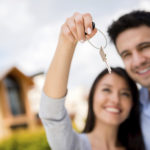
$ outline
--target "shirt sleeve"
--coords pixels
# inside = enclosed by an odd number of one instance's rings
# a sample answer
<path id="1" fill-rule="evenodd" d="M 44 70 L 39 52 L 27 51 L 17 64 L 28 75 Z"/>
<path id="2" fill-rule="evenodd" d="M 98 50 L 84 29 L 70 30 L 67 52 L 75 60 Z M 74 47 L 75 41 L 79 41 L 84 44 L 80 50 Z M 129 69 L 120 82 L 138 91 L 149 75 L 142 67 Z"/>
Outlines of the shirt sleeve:
<path id="1" fill-rule="evenodd" d="M 49 144 L 52 149 L 53 150 L 80 150 L 80 148 L 78 146 L 80 145 L 79 140 L 78 134 L 72 129 L 72 127 L 70 119 L 64 105 L 65 101 L 65 97 L 58 99 L 54 99 L 49 97 L 43 92 L 41 97 L 40 110 L 39 115 L 44 126 Z"/>

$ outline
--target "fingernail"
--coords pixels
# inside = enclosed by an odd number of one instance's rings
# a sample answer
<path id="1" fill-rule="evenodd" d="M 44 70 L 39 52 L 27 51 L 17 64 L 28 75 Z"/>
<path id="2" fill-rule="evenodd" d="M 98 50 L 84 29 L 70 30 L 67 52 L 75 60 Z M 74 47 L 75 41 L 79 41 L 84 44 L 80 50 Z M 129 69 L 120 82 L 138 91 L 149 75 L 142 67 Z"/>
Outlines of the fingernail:
<path id="1" fill-rule="evenodd" d="M 88 28 L 87 31 L 88 34 L 91 34 L 91 28 Z"/>
<path id="2" fill-rule="evenodd" d="M 84 40 L 80 40 L 81 43 L 84 43 Z"/>

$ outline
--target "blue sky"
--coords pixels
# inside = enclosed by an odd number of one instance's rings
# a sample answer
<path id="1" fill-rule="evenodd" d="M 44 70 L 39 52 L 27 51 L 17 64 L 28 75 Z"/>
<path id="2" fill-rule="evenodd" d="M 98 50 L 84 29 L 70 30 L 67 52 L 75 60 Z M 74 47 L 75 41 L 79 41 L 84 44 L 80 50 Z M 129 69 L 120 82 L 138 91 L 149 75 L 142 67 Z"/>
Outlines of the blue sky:
<path id="1" fill-rule="evenodd" d="M 150 10 L 150 0 L 125 0 L 127 1 L 114 0 L 59 0 L 0 0 L 0 67 L 0 71 L 14 65 L 21 69 L 25 74 L 30 75 L 39 71 L 46 71 L 51 61 L 54 54 L 61 25 L 65 22 L 66 18 L 70 16 L 75 12 L 79 12 L 83 13 L 87 12 L 91 13 L 95 22 L 97 27 L 99 28 L 107 35 L 106 31 L 108 26 L 112 21 L 120 16 L 120 15 L 135 9 L 141 9 Z M 105 66 L 101 60 L 97 50 L 90 46 L 88 42 L 86 42 L 83 44 L 79 43 L 76 50 L 73 60 L 70 75 L 69 82 L 69 86 L 72 87 L 82 85 L 86 86 L 90 85 L 93 80 L 100 70 L 101 71 Z M 108 41 L 108 45 L 105 51 L 107 55 L 109 63 L 113 66 L 123 65 L 120 59 L 117 55 L 115 49 L 112 44 Z"/>

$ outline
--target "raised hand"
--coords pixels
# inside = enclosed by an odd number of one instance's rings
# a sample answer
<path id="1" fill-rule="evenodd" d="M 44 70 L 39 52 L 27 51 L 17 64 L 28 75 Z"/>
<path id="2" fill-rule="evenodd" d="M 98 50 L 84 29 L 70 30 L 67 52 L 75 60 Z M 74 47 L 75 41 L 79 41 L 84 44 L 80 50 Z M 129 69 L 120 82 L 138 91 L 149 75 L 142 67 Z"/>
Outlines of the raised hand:
<path id="1" fill-rule="evenodd" d="M 75 43 L 79 41 L 84 42 L 84 41 L 89 39 L 94 36 L 97 31 L 96 28 L 92 29 L 92 18 L 91 14 L 87 13 L 83 14 L 77 12 L 73 14 L 74 15 L 66 19 L 65 23 L 63 24 L 61 28 L 60 37 L 64 38 L 64 39 L 69 41 L 67 42 L 71 42 Z M 88 34 L 86 35 L 85 36 L 85 31 Z"/>

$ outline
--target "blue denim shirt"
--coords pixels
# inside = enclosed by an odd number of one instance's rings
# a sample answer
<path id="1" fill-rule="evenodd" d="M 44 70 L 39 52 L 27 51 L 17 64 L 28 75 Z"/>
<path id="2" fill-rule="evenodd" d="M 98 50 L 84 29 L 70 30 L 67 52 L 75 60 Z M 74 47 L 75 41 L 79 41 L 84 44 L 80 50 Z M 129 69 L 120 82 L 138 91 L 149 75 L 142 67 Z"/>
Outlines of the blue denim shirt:
<path id="1" fill-rule="evenodd" d="M 150 150 L 150 101 L 149 92 L 147 88 L 141 88 L 140 92 L 140 96 L 141 110 L 141 123 L 142 131 L 143 135 L 146 148 L 146 150 Z"/>

